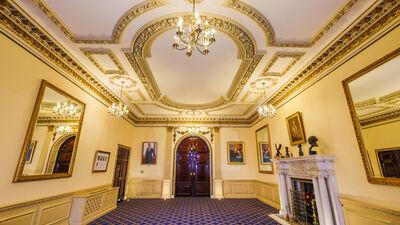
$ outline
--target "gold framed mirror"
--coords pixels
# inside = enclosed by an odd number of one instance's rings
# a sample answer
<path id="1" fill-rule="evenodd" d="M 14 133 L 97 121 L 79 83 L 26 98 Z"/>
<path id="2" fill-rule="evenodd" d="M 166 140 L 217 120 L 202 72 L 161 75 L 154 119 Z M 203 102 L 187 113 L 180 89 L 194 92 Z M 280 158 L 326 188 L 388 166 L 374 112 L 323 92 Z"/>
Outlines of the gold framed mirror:
<path id="1" fill-rule="evenodd" d="M 72 96 L 46 81 L 42 80 L 40 88 L 31 117 L 27 132 L 15 174 L 13 182 L 18 182 L 69 177 L 73 176 L 72 175 L 74 164 L 85 108 L 85 104 Z"/>
<path id="2" fill-rule="evenodd" d="M 379 184 L 400 185 L 400 139 L 398 134 L 400 133 L 400 78 L 399 74 L 400 68 L 400 49 L 397 49 L 374 63 L 346 79 L 342 82 L 352 119 L 359 147 L 367 176 L 370 183 Z"/>
<path id="3" fill-rule="evenodd" d="M 260 173 L 265 173 L 272 174 L 274 173 L 273 162 L 272 163 L 273 155 L 272 148 L 270 140 L 270 136 L 269 125 L 265 125 L 255 131 L 256 141 L 257 147 L 257 151 L 258 169 Z"/>

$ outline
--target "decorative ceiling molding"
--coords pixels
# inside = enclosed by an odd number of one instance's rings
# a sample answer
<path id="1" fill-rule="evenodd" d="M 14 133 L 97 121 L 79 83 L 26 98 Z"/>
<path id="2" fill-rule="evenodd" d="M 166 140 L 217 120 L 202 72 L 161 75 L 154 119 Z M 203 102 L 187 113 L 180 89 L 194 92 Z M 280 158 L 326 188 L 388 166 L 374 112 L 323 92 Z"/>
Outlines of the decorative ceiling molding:
<path id="1" fill-rule="evenodd" d="M 81 83 L 90 90 L 95 93 L 108 104 L 119 99 L 93 75 L 88 72 L 74 57 L 46 32 L 34 22 L 32 18 L 26 16 L 23 10 L 8 1 L 3 1 L 0 7 L 0 24 L 6 29 L 39 53 L 48 60 L 64 70 L 66 72 L 75 80 Z"/>
<path id="2" fill-rule="evenodd" d="M 372 37 L 382 34 L 382 30 L 394 24 L 399 22 L 400 14 L 400 0 L 383 0 L 376 3 L 354 23 L 337 37 L 325 48 L 302 70 L 298 74 L 275 93 L 269 100 L 270 103 L 278 104 L 283 102 L 290 98 L 305 88 L 314 83 L 314 81 L 326 75 L 326 71 L 336 65 L 336 63 L 347 57 L 352 51 L 366 43 Z M 0 3 L 0 28 L 4 33 L 13 38 L 14 41 L 20 43 L 23 47 L 28 49 L 52 67 L 69 77 L 74 82 L 79 83 L 81 87 L 85 88 L 90 94 L 94 93 L 98 99 L 109 104 L 114 101 L 117 101 L 117 97 L 103 84 L 99 81 L 91 74 L 59 43 L 46 32 L 30 17 L 12 1 L 8 0 L 2 0 Z M 164 117 L 155 117 L 139 118 L 131 111 L 129 115 L 128 121 L 133 122 L 137 125 L 150 126 L 164 126 L 170 124 L 207 124 L 219 126 L 250 126 L 261 120 L 257 113 L 253 113 L 248 117 L 230 117 L 226 118 L 206 117 L 200 117 L 183 118 L 178 116 Z"/>
<path id="3" fill-rule="evenodd" d="M 85 39 L 77 37 L 70 30 L 42 0 L 32 0 L 43 12 L 56 26 L 60 28 L 63 33 L 72 41 L 76 43 L 95 44 L 115 44 L 120 43 L 121 37 L 123 32 L 128 25 L 135 19 L 144 13 L 167 4 L 167 0 L 146 0 L 134 6 L 125 13 L 118 21 L 113 30 L 112 34 L 111 39 Z"/>
<path id="4" fill-rule="evenodd" d="M 193 4 L 194 1 L 197 5 L 198 4 L 204 1 L 205 0 L 184 0 L 187 2 L 191 4 Z"/>
<path id="5" fill-rule="evenodd" d="M 390 121 L 396 120 L 400 118 L 400 109 L 395 110 L 389 112 L 385 111 L 385 113 L 380 113 L 376 115 L 367 117 L 362 119 L 360 119 L 360 125 L 363 127 L 368 126 L 374 124 Z"/>
<path id="6" fill-rule="evenodd" d="M 325 48 L 303 69 L 276 92 L 271 97 L 268 102 L 271 104 L 278 105 L 283 102 L 301 89 L 312 83 L 314 79 L 318 77 L 336 63 L 344 58 L 349 53 L 361 45 L 369 38 L 373 36 L 390 23 L 399 18 L 400 14 L 400 0 L 382 0 L 384 1 L 379 1 L 371 7 L 369 11 L 362 15 L 359 20 L 354 23 L 345 31 Z"/>
<path id="7" fill-rule="evenodd" d="M 125 70 L 120 62 L 116 56 L 112 51 L 111 49 L 97 49 L 81 48 L 81 50 L 89 59 L 102 73 L 106 75 L 113 74 L 125 75 L 127 74 Z M 112 61 L 118 69 L 119 70 L 107 70 L 103 67 L 102 67 L 100 62 L 93 57 L 93 55 L 107 55 Z"/>
<path id="8" fill-rule="evenodd" d="M 275 34 L 273 27 L 265 16 L 259 11 L 255 8 L 248 4 L 240 0 L 227 0 L 224 4 L 225 6 L 238 11 L 242 13 L 250 18 L 258 24 L 263 30 L 267 40 L 267 46 L 284 47 L 312 47 L 317 41 L 321 39 L 326 32 L 330 30 L 339 19 L 348 12 L 351 8 L 358 0 L 348 0 L 344 5 L 328 22 L 310 41 L 302 43 L 285 43 L 277 42 Z"/>
<path id="9" fill-rule="evenodd" d="M 268 76 L 281 77 L 285 75 L 300 59 L 304 54 L 304 52 L 276 52 L 272 57 L 269 63 L 267 64 L 262 73 L 262 76 Z M 294 60 L 280 73 L 273 72 L 269 72 L 270 68 L 274 65 L 279 58 L 290 58 Z"/>
<path id="10" fill-rule="evenodd" d="M 170 107 L 171 107 L 184 110 L 201 110 L 219 107 L 220 106 L 226 103 L 227 103 L 227 99 L 226 99 L 222 96 L 220 97 L 216 100 L 208 103 L 200 104 L 191 104 L 179 103 L 167 97 L 169 96 L 165 96 L 160 99 L 160 102 Z"/>
<path id="11" fill-rule="evenodd" d="M 179 14 L 174 14 L 169 16 L 163 17 L 152 21 L 141 28 L 134 37 L 132 41 L 132 49 L 125 50 L 125 55 L 147 91 L 152 100 L 156 101 L 160 100 L 163 104 L 177 108 L 194 110 L 215 108 L 229 101 L 234 101 L 240 93 L 249 78 L 257 66 L 263 56 L 256 53 L 256 47 L 254 39 L 247 30 L 229 19 L 224 17 L 210 14 L 206 15 L 209 21 L 209 25 L 228 35 L 237 44 L 239 51 L 239 57 L 243 60 L 227 93 L 226 98 L 221 98 L 209 103 L 200 105 L 179 103 L 165 97 L 161 99 L 161 92 L 156 82 L 148 64 L 146 58 L 150 57 L 151 45 L 157 37 L 163 33 L 176 27 Z M 190 19 L 190 15 L 182 15 L 186 20 Z"/>
<path id="12" fill-rule="evenodd" d="M 225 7 L 231 8 L 240 12 L 251 18 L 254 21 L 263 29 L 264 34 L 266 38 L 266 45 L 269 46 L 273 46 L 275 42 L 275 34 L 274 30 L 272 26 L 264 15 L 255 8 L 248 4 L 242 1 L 238 0 L 227 0 L 224 4 Z"/>

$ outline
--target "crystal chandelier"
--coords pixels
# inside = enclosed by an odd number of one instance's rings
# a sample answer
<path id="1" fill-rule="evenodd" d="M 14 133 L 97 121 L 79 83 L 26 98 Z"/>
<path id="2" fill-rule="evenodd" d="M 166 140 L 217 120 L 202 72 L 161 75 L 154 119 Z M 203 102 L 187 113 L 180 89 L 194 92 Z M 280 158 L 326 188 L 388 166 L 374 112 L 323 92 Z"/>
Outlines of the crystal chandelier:
<path id="1" fill-rule="evenodd" d="M 71 117 L 75 116 L 75 115 L 78 111 L 77 104 L 70 102 L 66 102 L 62 103 L 58 102 L 56 106 L 54 107 L 54 111 L 57 115 L 65 117 Z"/>
<path id="2" fill-rule="evenodd" d="M 275 116 L 276 112 L 276 110 L 274 106 L 270 104 L 267 104 L 259 106 L 258 111 L 259 115 L 266 118 L 273 118 Z M 263 85 L 265 100 L 266 102 L 267 98 L 265 89 L 265 83 L 262 83 Z"/>
<path id="3" fill-rule="evenodd" d="M 194 49 L 197 49 L 201 54 L 206 55 L 209 53 L 208 47 L 216 41 L 215 38 L 216 29 L 210 29 L 208 20 L 205 18 L 204 23 L 202 20 L 199 13 L 195 11 L 195 0 L 193 2 L 193 14 L 190 18 L 187 25 L 186 23 L 184 27 L 184 19 L 181 17 L 179 17 L 178 21 L 176 34 L 174 38 L 173 48 L 179 50 L 186 50 L 186 56 L 189 57 L 191 56 Z"/>
<path id="4" fill-rule="evenodd" d="M 115 103 L 115 101 L 109 108 L 109 113 L 115 117 L 120 118 L 128 115 L 129 111 L 126 105 L 125 105 L 120 101 L 119 103 Z M 125 81 L 121 81 L 121 88 L 120 95 L 120 99 L 122 99 L 122 93 L 124 86 Z"/>
<path id="5" fill-rule="evenodd" d="M 62 135 L 67 134 L 72 132 L 72 127 L 68 126 L 59 126 L 56 128 L 56 132 L 58 135 Z"/>

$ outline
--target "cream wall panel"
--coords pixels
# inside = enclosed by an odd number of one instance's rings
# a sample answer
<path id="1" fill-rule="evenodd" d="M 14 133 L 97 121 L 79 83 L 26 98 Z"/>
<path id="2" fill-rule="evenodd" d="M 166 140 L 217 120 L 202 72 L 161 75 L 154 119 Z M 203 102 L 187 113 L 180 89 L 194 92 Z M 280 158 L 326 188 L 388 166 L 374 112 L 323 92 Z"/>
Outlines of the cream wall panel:
<path id="1" fill-rule="evenodd" d="M 0 55 L 0 104 L 4 106 L 0 112 L 0 123 L 4 129 L 0 129 L 0 137 L 2 137 L 2 156 L 0 160 L 1 169 L 0 174 L 0 207 L 41 198 L 52 196 L 107 184 L 112 180 L 114 171 L 117 147 L 117 143 L 132 146 L 133 141 L 134 127 L 125 120 L 111 117 L 107 111 L 107 107 L 47 65 L 13 42 L 2 34 L 0 34 L 0 44 L 1 48 Z M 12 183 L 13 177 L 37 95 L 40 87 L 41 79 L 45 79 L 61 89 L 66 91 L 86 104 L 86 109 L 73 174 L 70 178 L 18 183 Z M 107 173 L 91 173 L 95 150 L 104 150 L 112 152 Z"/>
<path id="2" fill-rule="evenodd" d="M 132 179 L 128 181 L 128 186 L 127 197 L 130 198 L 161 198 L 162 185 L 162 181 L 160 180 L 134 180 Z"/>
<path id="3" fill-rule="evenodd" d="M 278 185 L 273 183 L 269 183 L 258 181 L 256 181 L 256 198 L 264 202 L 265 203 L 270 205 L 278 209 L 280 208 L 280 204 L 279 193 Z"/>
<path id="4" fill-rule="evenodd" d="M 130 169 L 131 173 L 130 178 L 139 179 L 137 180 L 146 179 L 160 180 L 164 178 L 164 170 L 166 146 L 166 142 L 167 128 L 163 127 L 136 127 L 135 130 L 132 141 L 133 141 L 133 147 L 131 152 L 130 161 Z M 158 142 L 157 157 L 157 161 L 155 165 L 141 165 L 142 153 L 142 146 L 143 142 Z"/>
<path id="5" fill-rule="evenodd" d="M 343 206 L 346 223 L 348 225 L 379 225 L 400 224 L 400 208 L 394 209 L 383 206 L 382 203 L 376 202 L 369 202 L 369 200 L 361 199 L 356 197 L 350 196 L 341 196 L 340 200 Z"/>
<path id="6" fill-rule="evenodd" d="M 319 152 L 325 154 L 333 154 L 338 158 L 335 162 L 339 193 L 369 198 L 395 205 L 400 202 L 400 187 L 396 186 L 370 184 L 367 180 L 347 104 L 342 85 L 343 80 L 381 58 L 390 52 L 400 47 L 400 27 L 397 27 L 385 36 L 334 70 L 328 75 L 282 106 L 278 110 L 275 118 L 268 120 L 263 120 L 253 127 L 254 131 L 265 124 L 270 124 L 271 138 L 272 144 L 276 143 L 280 143 L 286 146 L 290 146 L 285 122 L 285 118 L 298 111 L 302 113 L 305 131 L 307 137 L 314 135 L 319 138 Z M 256 173 L 255 179 L 268 182 L 277 183 L 276 174 L 272 175 Z M 290 149 L 297 156 L 297 147 L 292 146 Z M 303 148 L 308 153 L 308 145 L 304 145 Z"/>
<path id="7" fill-rule="evenodd" d="M 41 225 L 50 224 L 61 221 L 65 221 L 68 220 L 70 211 L 71 201 L 70 199 L 66 199 L 68 200 L 44 207 L 42 208 L 40 212 L 40 216 L 38 224 Z"/>
<path id="8" fill-rule="evenodd" d="M 256 153 L 255 144 L 255 134 L 251 128 L 233 128 L 230 127 L 226 128 L 220 128 L 220 139 L 221 161 L 221 167 L 222 177 L 224 180 L 247 179 L 254 179 L 254 170 L 256 169 L 257 157 Z M 241 141 L 245 142 L 245 165 L 228 165 L 227 142 L 229 141 Z"/>
<path id="9" fill-rule="evenodd" d="M 0 216 L 0 224 L 3 225 L 11 225 L 20 224 L 33 225 L 35 220 L 37 210 L 35 209 L 31 209 L 27 211 L 20 211 L 14 210 L 14 212 L 9 212 L 4 215 L 6 213 L 1 213 Z"/>

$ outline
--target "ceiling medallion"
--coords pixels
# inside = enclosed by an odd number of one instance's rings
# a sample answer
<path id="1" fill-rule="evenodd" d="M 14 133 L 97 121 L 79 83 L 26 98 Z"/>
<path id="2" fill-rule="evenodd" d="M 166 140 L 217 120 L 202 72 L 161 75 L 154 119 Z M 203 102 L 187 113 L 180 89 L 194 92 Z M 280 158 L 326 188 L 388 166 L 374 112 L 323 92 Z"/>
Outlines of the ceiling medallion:
<path id="1" fill-rule="evenodd" d="M 259 106 L 258 111 L 258 112 L 261 117 L 268 118 L 273 118 L 275 116 L 276 112 L 276 111 L 275 107 L 271 104 L 266 104 Z M 262 82 L 264 91 L 265 100 L 267 100 L 266 91 L 265 92 L 266 87 L 266 83 L 264 82 Z"/>
<path id="2" fill-rule="evenodd" d="M 195 12 L 195 7 L 196 1 L 193 1 L 193 13 L 189 20 L 184 27 L 184 19 L 180 16 L 178 20 L 176 35 L 175 34 L 174 38 L 173 48 L 177 50 L 186 50 L 186 56 L 191 57 L 193 50 L 196 49 L 202 54 L 206 56 L 209 52 L 208 47 L 215 42 L 215 35 L 216 31 L 214 28 L 210 29 L 209 26 L 209 22 L 206 17 L 203 22 L 200 16 L 199 12 Z"/>
<path id="3" fill-rule="evenodd" d="M 122 79 L 120 79 L 120 85 L 121 87 L 120 94 L 119 98 L 120 100 L 117 104 L 115 101 L 109 108 L 109 113 L 113 116 L 117 118 L 119 118 L 124 117 L 128 115 L 129 111 L 126 104 L 125 106 L 121 101 L 122 97 L 122 93 L 126 80 Z"/>

